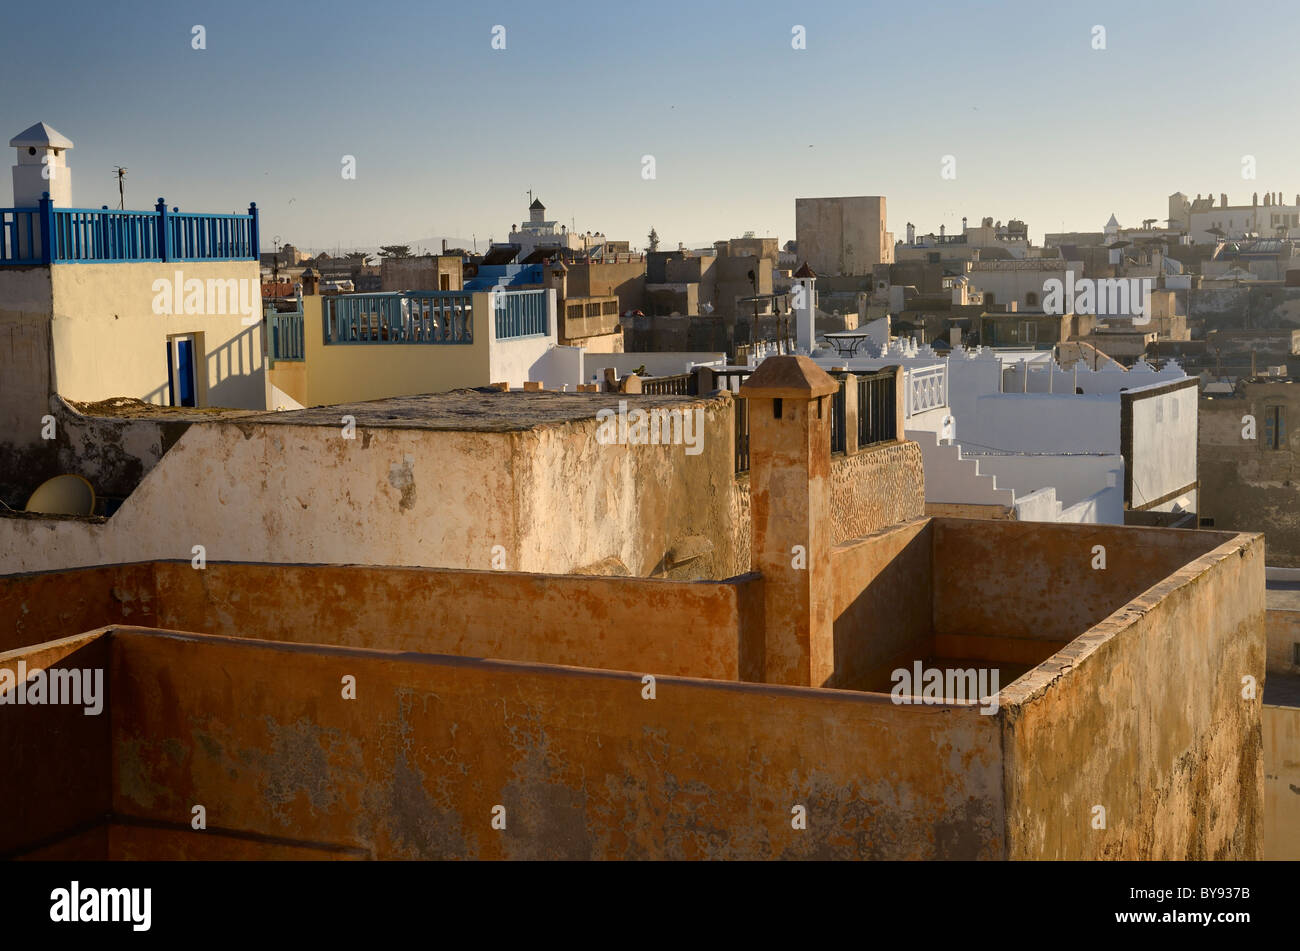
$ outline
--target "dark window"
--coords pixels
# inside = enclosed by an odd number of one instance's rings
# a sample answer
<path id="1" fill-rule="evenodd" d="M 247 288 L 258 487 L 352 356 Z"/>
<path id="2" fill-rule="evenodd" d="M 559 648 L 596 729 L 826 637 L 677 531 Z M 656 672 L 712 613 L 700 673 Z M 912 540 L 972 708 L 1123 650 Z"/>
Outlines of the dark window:
<path id="1" fill-rule="evenodd" d="M 1199 522 L 1201 528 L 1213 528 L 1215 524 L 1215 521 L 1213 517 L 1205 518 L 1207 517 L 1200 517 Z"/>
<path id="2" fill-rule="evenodd" d="M 1287 438 L 1285 430 L 1285 407 L 1280 405 L 1265 406 L 1264 417 L 1264 445 L 1267 450 L 1278 450 L 1287 448 Z"/>

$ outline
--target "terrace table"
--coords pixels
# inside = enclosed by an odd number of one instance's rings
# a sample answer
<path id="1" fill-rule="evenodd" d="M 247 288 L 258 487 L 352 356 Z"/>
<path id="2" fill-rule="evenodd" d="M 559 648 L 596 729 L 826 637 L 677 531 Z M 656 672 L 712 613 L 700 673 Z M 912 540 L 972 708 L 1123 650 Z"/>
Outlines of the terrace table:
<path id="1" fill-rule="evenodd" d="M 854 356 L 862 342 L 870 338 L 871 334 L 864 330 L 849 330 L 851 331 L 832 332 L 823 335 L 824 339 L 832 345 L 840 356 Z"/>

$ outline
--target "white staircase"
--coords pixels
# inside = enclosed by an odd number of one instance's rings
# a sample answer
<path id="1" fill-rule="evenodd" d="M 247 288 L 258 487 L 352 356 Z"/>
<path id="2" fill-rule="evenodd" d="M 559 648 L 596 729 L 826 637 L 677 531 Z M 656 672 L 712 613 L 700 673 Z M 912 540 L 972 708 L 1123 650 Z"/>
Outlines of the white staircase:
<path id="1" fill-rule="evenodd" d="M 959 444 L 940 443 L 937 432 L 920 430 L 906 430 L 905 437 L 920 444 L 923 457 L 926 502 L 936 503 L 996 505 L 1012 506 L 1016 503 L 1014 490 L 998 488 L 995 476 L 980 473 L 979 459 L 964 456 Z"/>

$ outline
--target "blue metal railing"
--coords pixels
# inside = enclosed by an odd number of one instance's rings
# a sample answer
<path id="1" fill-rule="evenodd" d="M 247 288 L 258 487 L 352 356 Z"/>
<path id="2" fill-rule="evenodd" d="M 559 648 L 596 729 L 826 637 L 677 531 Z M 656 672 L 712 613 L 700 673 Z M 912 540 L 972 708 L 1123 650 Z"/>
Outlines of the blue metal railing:
<path id="1" fill-rule="evenodd" d="M 322 298 L 323 344 L 413 344 L 456 345 L 473 344 L 472 292 L 464 291 L 408 291 L 387 293 L 343 295 Z"/>
<path id="2" fill-rule="evenodd" d="M 0 210 L 0 263 L 30 265 L 42 264 L 42 234 L 40 226 L 39 210 L 33 209 L 5 208 Z"/>
<path id="3" fill-rule="evenodd" d="M 250 204 L 248 215 L 180 213 L 177 209 L 169 210 L 161 197 L 153 211 L 117 211 L 108 209 L 54 208 L 47 195 L 35 208 L 0 209 L 0 265 L 35 265 L 71 262 L 166 262 L 258 260 L 259 248 L 259 223 L 256 203 Z"/>
<path id="4" fill-rule="evenodd" d="M 274 303 L 265 308 L 271 362 L 292 361 L 303 361 L 305 357 L 304 332 L 304 316 L 302 310 L 301 299 L 298 300 L 298 310 L 286 312 L 276 311 Z"/>
<path id="5" fill-rule="evenodd" d="M 504 290 L 497 286 L 492 292 L 496 339 L 500 340 L 531 336 L 545 335 L 549 333 L 546 291 L 538 289 L 524 290 Z"/>
<path id="6" fill-rule="evenodd" d="M 159 251 L 159 233 L 156 215 L 149 212 L 131 212 L 100 210 L 55 208 L 52 213 L 53 232 L 52 247 L 52 260 L 56 262 L 84 261 L 164 261 Z"/>

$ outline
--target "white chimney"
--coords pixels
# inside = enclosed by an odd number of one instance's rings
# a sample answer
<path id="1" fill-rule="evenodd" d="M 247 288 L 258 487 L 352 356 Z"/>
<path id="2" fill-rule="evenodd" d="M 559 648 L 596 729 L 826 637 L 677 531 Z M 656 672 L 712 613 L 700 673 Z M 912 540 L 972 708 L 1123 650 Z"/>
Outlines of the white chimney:
<path id="1" fill-rule="evenodd" d="M 792 301 L 796 319 L 796 346 L 798 351 L 809 355 L 815 345 L 815 311 L 816 305 L 815 282 L 816 275 L 806 262 L 793 275 Z"/>
<path id="2" fill-rule="evenodd" d="M 43 122 L 38 122 L 10 140 L 9 145 L 17 149 L 17 163 L 12 169 L 13 193 L 13 206 L 17 208 L 35 208 L 47 191 L 54 206 L 71 207 L 71 177 L 66 160 L 66 152 L 74 146 L 71 141 Z"/>

